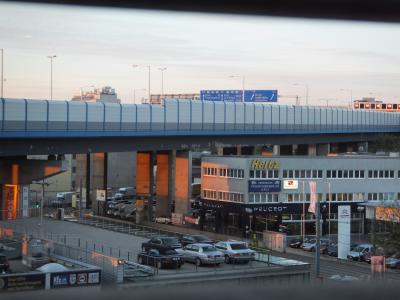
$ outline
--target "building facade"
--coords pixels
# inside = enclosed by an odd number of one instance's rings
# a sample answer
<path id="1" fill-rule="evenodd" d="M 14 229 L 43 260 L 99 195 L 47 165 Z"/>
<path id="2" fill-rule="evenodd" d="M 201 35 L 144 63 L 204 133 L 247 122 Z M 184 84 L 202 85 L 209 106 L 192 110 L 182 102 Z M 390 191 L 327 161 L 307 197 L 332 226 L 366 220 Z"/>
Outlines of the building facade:
<path id="1" fill-rule="evenodd" d="M 201 193 L 203 208 L 215 212 L 215 228 L 222 228 L 226 226 L 240 229 L 250 225 L 254 231 L 261 231 L 266 229 L 277 230 L 284 225 L 289 230 L 288 234 L 297 235 L 302 233 L 302 223 L 305 224 L 305 234 L 313 234 L 314 226 L 313 215 L 307 213 L 311 196 L 309 182 L 315 180 L 317 198 L 321 204 L 322 217 L 324 221 L 323 232 L 336 233 L 337 223 L 337 209 L 339 205 L 350 205 L 352 209 L 353 224 L 352 231 L 359 232 L 364 231 L 363 216 L 361 205 L 364 201 L 391 201 L 400 199 L 400 162 L 399 157 L 359 155 L 343 156 L 339 155 L 334 157 L 318 156 L 275 156 L 271 157 L 259 156 L 207 156 L 202 158 L 202 181 Z"/>

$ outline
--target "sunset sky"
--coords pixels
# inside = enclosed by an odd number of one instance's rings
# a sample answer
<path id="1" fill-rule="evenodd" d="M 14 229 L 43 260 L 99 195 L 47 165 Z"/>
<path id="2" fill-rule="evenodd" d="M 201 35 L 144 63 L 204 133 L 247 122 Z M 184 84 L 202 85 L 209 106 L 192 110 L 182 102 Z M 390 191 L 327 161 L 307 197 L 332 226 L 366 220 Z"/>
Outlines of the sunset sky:
<path id="1" fill-rule="evenodd" d="M 108 85 L 114 87 L 123 103 L 133 102 L 133 90 L 147 88 L 147 68 L 132 68 L 133 64 L 152 66 L 151 93 L 161 93 L 161 73 L 157 68 L 166 67 L 164 74 L 164 93 L 196 93 L 203 89 L 241 89 L 241 78 L 228 78 L 232 75 L 246 76 L 246 89 L 278 89 L 280 95 L 299 95 L 304 102 L 305 87 L 294 83 L 308 84 L 310 101 L 314 104 L 325 104 L 325 99 L 330 99 L 330 103 L 345 104 L 350 100 L 350 89 L 353 93 L 353 98 L 372 97 L 387 101 L 400 101 L 400 25 L 372 23 L 219 15 L 132 10 L 17 4 L 0 2 L 0 48 L 4 48 L 4 97 L 50 99 L 50 64 L 47 55 L 58 55 L 54 60 L 54 98 L 66 100 L 79 93 L 80 87 L 91 85 L 98 87 Z M 137 99 L 146 96 L 147 92 L 137 91 Z M 281 97 L 283 103 L 294 103 L 292 99 Z"/>

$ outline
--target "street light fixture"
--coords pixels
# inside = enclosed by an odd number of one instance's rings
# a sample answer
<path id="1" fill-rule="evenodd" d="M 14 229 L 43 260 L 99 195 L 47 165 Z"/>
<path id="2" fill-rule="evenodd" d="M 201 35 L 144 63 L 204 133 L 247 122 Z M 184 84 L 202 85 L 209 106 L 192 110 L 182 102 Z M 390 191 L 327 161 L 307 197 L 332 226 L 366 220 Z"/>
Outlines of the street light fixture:
<path id="1" fill-rule="evenodd" d="M 139 65 L 135 64 L 131 66 L 134 68 L 140 67 L 144 67 L 148 68 L 148 101 L 150 104 L 151 90 L 151 67 L 150 65 L 144 66 Z"/>
<path id="2" fill-rule="evenodd" d="M 242 80 L 242 101 L 244 104 L 245 100 L 245 76 L 243 75 L 230 75 L 229 78 L 241 78 Z"/>
<path id="3" fill-rule="evenodd" d="M 164 93 L 163 78 L 163 74 L 166 69 L 167 71 L 167 68 L 165 67 L 161 67 L 157 69 L 161 71 L 161 97 L 163 98 Z"/>
<path id="4" fill-rule="evenodd" d="M 53 59 L 56 58 L 56 55 L 51 55 L 46 57 L 50 59 L 50 91 L 51 95 L 50 100 L 53 100 Z"/>
<path id="5" fill-rule="evenodd" d="M 144 89 L 134 89 L 133 92 L 133 98 L 135 104 L 136 102 L 136 91 L 146 91 L 146 89 L 142 88 Z"/>
<path id="6" fill-rule="evenodd" d="M 305 87 L 306 91 L 306 106 L 308 106 L 308 101 L 309 95 L 308 97 L 309 93 L 309 88 L 308 84 L 296 83 L 294 83 L 293 86 L 301 86 Z"/>

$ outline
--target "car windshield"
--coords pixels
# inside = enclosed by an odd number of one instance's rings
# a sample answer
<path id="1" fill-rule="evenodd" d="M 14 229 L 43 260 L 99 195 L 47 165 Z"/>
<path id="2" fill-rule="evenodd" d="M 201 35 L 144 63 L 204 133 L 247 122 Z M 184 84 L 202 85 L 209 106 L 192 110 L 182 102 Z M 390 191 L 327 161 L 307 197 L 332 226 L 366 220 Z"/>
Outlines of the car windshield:
<path id="1" fill-rule="evenodd" d="M 362 252 L 365 248 L 360 246 L 356 246 L 355 249 L 354 247 L 352 251 L 358 252 Z"/>
<path id="2" fill-rule="evenodd" d="M 196 235 L 198 236 L 193 236 L 194 239 L 199 242 L 204 241 L 210 240 L 208 238 L 208 237 L 200 235 Z"/>
<path id="3" fill-rule="evenodd" d="M 217 249 L 213 246 L 204 246 L 203 248 L 202 246 L 203 252 L 210 252 L 217 251 Z"/>
<path id="4" fill-rule="evenodd" d="M 247 248 L 247 246 L 243 243 L 234 243 L 236 244 L 231 244 L 231 248 L 234 250 L 248 249 Z"/>
<path id="5" fill-rule="evenodd" d="M 166 244 L 177 244 L 179 243 L 177 239 L 176 238 L 172 238 L 172 237 L 170 238 L 162 238 L 163 243 Z"/>
<path id="6" fill-rule="evenodd" d="M 309 239 L 311 240 L 307 240 L 306 243 L 310 243 L 311 244 L 316 243 L 316 240 L 314 239 Z"/>

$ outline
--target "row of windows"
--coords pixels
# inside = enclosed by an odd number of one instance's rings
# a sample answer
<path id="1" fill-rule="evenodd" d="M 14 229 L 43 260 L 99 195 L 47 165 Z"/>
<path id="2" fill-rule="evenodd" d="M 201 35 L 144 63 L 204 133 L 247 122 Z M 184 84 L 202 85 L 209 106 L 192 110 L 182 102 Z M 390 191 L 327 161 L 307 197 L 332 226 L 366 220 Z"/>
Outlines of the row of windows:
<path id="1" fill-rule="evenodd" d="M 357 179 L 358 178 L 364 178 L 365 174 L 364 170 L 327 170 L 327 172 L 326 177 L 329 178 L 353 178 Z"/>
<path id="2" fill-rule="evenodd" d="M 279 202 L 279 194 L 267 193 L 251 193 L 253 194 L 249 194 L 249 203 L 274 203 Z"/>
<path id="3" fill-rule="evenodd" d="M 283 170 L 283 178 L 287 178 L 292 179 L 297 178 L 308 179 L 312 179 L 323 178 L 323 171 L 321 170 Z"/>
<path id="4" fill-rule="evenodd" d="M 368 178 L 395 178 L 395 174 L 394 170 L 369 170 L 368 173 Z"/>
<path id="5" fill-rule="evenodd" d="M 213 200 L 230 201 L 234 202 L 243 203 L 244 201 L 244 195 L 241 193 L 227 192 L 211 190 L 203 190 L 203 198 Z"/>
<path id="6" fill-rule="evenodd" d="M 249 176 L 250 174 L 250 179 L 279 179 L 279 170 L 250 170 Z"/>
<path id="7" fill-rule="evenodd" d="M 240 178 L 240 179 L 244 178 L 244 170 L 242 169 L 219 168 L 212 167 L 204 167 L 203 170 L 203 174 L 209 176 L 217 176 L 231 178 Z"/>
<path id="8" fill-rule="evenodd" d="M 379 201 L 388 200 L 400 200 L 400 193 L 397 194 L 397 199 L 394 198 L 396 198 L 396 194 L 394 193 L 368 193 L 368 200 L 381 200 Z"/>
<path id="9" fill-rule="evenodd" d="M 236 169 L 222 168 L 220 169 L 219 170 L 219 175 L 220 177 L 237 178 L 244 178 L 244 170 L 242 169 Z"/>

